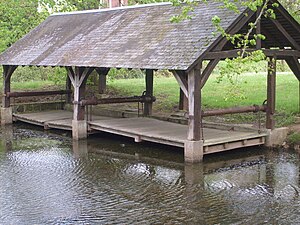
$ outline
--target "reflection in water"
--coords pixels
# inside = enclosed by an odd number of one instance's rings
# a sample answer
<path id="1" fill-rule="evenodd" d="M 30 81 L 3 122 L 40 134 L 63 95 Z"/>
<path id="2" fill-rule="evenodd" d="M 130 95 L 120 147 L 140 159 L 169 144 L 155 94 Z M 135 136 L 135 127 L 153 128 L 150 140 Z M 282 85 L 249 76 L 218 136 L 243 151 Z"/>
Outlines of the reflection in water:
<path id="1" fill-rule="evenodd" d="M 115 139 L 96 137 L 88 140 L 76 142 L 63 135 L 47 134 L 38 130 L 33 131 L 24 127 L 2 127 L 1 138 L 0 163 L 0 218 L 1 224 L 190 224 L 295 224 L 300 223 L 298 216 L 300 210 L 299 183 L 299 156 L 293 152 L 274 152 L 254 149 L 241 152 L 233 152 L 226 154 L 207 157 L 204 163 L 195 165 L 183 163 L 182 152 L 177 149 L 163 149 L 166 147 L 149 147 L 145 145 L 132 144 L 126 139 Z"/>

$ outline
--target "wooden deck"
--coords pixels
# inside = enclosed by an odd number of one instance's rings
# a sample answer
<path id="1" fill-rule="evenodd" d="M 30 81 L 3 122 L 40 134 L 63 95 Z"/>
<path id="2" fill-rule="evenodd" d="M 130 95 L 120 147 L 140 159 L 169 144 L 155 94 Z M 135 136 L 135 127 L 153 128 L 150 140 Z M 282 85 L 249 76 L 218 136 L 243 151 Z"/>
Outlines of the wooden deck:
<path id="1" fill-rule="evenodd" d="M 110 133 L 134 138 L 136 142 L 146 141 L 180 147 L 184 147 L 184 143 L 186 139 L 188 127 L 184 125 L 168 122 L 150 118 L 138 117 L 140 118 L 114 118 L 98 116 L 93 116 L 91 121 L 88 122 L 89 130 L 93 132 L 98 131 Z M 204 154 L 208 154 L 232 149 L 265 144 L 266 133 L 259 133 L 256 131 L 240 131 L 224 130 L 208 128 L 203 128 L 204 138 Z M 14 119 L 28 123 L 42 126 L 46 129 L 54 128 L 56 129 L 71 130 L 72 112 L 64 111 L 50 111 L 48 112 L 43 112 L 24 114 L 14 114 Z"/>

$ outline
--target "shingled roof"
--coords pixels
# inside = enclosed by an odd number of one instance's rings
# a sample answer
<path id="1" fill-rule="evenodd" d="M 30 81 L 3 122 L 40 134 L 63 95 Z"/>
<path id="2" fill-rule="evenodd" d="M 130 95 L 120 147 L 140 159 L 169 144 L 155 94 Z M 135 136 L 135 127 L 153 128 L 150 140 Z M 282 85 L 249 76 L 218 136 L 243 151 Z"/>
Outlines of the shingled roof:
<path id="1" fill-rule="evenodd" d="M 171 23 L 169 18 L 180 13 L 180 7 L 174 7 L 171 3 L 166 3 L 128 7 L 106 10 L 96 10 L 52 15 L 36 28 L 4 52 L 0 57 L 0 64 L 7 65 L 65 66 L 104 67 L 155 69 L 170 69 L 185 70 L 218 38 L 212 34 L 215 29 L 211 21 L 213 15 L 219 16 L 222 20 L 222 26 L 227 29 L 237 18 L 242 16 L 221 7 L 221 3 L 215 2 L 209 2 L 209 4 L 201 3 L 195 7 L 192 19 L 183 21 L 179 23 Z"/>
<path id="2" fill-rule="evenodd" d="M 189 70 L 206 52 L 214 50 L 228 50 L 236 48 L 229 41 L 220 49 L 217 45 L 223 38 L 213 35 L 215 28 L 211 21 L 213 16 L 221 17 L 221 25 L 230 32 L 246 33 L 248 28 L 248 22 L 255 20 L 256 14 L 249 9 L 240 7 L 242 13 L 238 14 L 223 7 L 222 3 L 213 1 L 207 3 L 201 2 L 194 7 L 191 20 L 185 20 L 178 23 L 170 23 L 171 16 L 180 15 L 181 7 L 175 7 L 170 3 L 164 3 L 98 10 L 58 14 L 50 16 L 40 25 L 0 55 L 0 65 L 66 66 L 120 68 L 160 69 L 179 70 Z M 279 8 L 274 8 L 277 18 L 273 20 L 263 17 L 261 21 L 261 31 L 267 38 L 262 44 L 262 48 L 278 48 L 283 49 L 290 48 L 300 51 L 300 26 L 279 3 Z M 270 6 L 278 0 L 271 0 Z"/>

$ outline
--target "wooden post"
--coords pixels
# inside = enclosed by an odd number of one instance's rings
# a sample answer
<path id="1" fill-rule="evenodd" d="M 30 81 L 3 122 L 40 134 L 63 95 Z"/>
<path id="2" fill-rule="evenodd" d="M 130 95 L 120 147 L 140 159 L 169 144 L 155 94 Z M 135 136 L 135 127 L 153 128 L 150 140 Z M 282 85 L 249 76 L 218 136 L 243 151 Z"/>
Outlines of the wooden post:
<path id="1" fill-rule="evenodd" d="M 177 80 L 177 82 L 180 82 L 181 84 L 180 88 L 179 105 L 179 110 L 183 110 L 188 111 L 188 99 L 183 90 L 182 91 L 182 87 L 186 84 L 183 83 L 187 83 L 187 74 L 184 72 L 177 72 L 176 74 L 176 71 L 174 75 Z M 178 79 L 181 78 L 180 80 Z M 186 85 L 187 87 L 187 84 Z"/>
<path id="2" fill-rule="evenodd" d="M 98 91 L 99 94 L 104 94 L 106 92 L 107 80 L 107 75 L 110 69 L 108 68 L 97 68 L 95 69 L 99 76 Z"/>
<path id="3" fill-rule="evenodd" d="M 71 90 L 71 88 L 72 84 L 69 76 L 67 76 L 66 81 L 66 89 L 67 91 Z M 68 93 L 66 96 L 66 103 L 70 104 L 71 102 L 71 93 Z"/>
<path id="4" fill-rule="evenodd" d="M 201 92 L 200 83 L 201 73 L 200 68 L 196 68 L 191 71 L 188 75 L 188 90 L 189 98 L 188 96 L 189 104 L 189 121 L 188 128 L 189 126 L 188 133 L 188 140 L 193 141 L 197 141 L 202 140 L 202 134 L 200 126 L 201 118 Z"/>
<path id="5" fill-rule="evenodd" d="M 275 112 L 276 92 L 276 58 L 272 57 L 268 63 L 268 67 L 267 86 L 267 109 L 266 113 L 267 115 L 266 124 L 266 128 L 269 129 L 273 130 L 275 126 L 275 121 L 274 116 Z"/>
<path id="6" fill-rule="evenodd" d="M 188 99 L 185 95 L 181 88 L 180 89 L 179 104 L 179 110 L 183 110 L 188 111 Z"/>
<path id="7" fill-rule="evenodd" d="M 201 82 L 201 71 L 202 63 L 196 67 L 189 72 L 188 77 L 188 92 L 189 116 L 188 129 L 187 140 L 185 144 L 185 162 L 198 162 L 202 161 L 203 157 L 203 136 L 201 126 Z"/>
<path id="8" fill-rule="evenodd" d="M 148 96 L 152 97 L 153 95 L 153 70 L 151 70 L 147 69 L 146 72 L 145 83 L 146 81 L 146 96 Z M 144 116 L 147 116 L 152 115 L 152 102 L 146 102 L 144 105 Z"/>
<path id="9" fill-rule="evenodd" d="M 10 97 L 7 96 L 7 93 L 10 92 L 11 77 L 14 71 L 16 70 L 17 66 L 10 66 L 4 65 L 3 68 L 3 95 L 2 99 L 1 118 L 1 124 L 3 125 L 12 123 L 12 109 L 10 105 Z"/>
<path id="10" fill-rule="evenodd" d="M 94 68 L 77 67 L 76 66 L 74 71 L 72 67 L 67 67 L 68 73 L 68 75 L 74 88 L 74 93 L 73 112 L 72 129 L 72 133 L 73 139 L 77 140 L 79 139 L 83 139 L 87 137 L 87 123 L 85 120 L 85 107 L 80 105 L 80 101 L 85 98 L 85 92 L 86 82 L 88 78 L 88 77 L 94 69 Z"/>
<path id="11" fill-rule="evenodd" d="M 104 74 L 100 75 L 99 76 L 99 81 L 98 90 L 99 94 L 104 94 L 106 91 L 106 85 L 107 79 L 107 75 L 102 75 Z"/>

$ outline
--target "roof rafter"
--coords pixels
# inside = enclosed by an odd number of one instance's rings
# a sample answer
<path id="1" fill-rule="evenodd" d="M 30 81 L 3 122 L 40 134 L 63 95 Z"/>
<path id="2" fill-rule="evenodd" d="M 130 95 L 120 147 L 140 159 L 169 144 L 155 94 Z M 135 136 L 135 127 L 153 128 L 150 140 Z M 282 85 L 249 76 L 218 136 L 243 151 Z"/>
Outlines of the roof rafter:
<path id="1" fill-rule="evenodd" d="M 278 29 L 290 43 L 295 49 L 300 50 L 300 46 L 293 38 L 285 29 L 277 20 L 271 19 L 270 20 Z"/>

